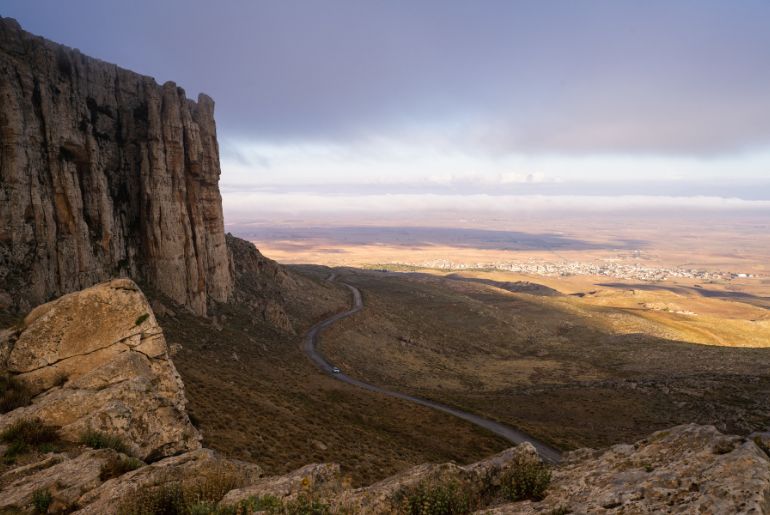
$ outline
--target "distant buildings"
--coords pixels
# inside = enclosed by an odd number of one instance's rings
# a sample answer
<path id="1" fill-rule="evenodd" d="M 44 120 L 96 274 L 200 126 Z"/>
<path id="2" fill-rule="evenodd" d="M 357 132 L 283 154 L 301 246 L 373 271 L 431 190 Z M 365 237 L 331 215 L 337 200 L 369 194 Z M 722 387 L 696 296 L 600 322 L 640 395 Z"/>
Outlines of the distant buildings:
<path id="1" fill-rule="evenodd" d="M 620 279 L 624 279 L 648 281 L 664 281 L 670 278 L 687 278 L 705 281 L 722 280 L 731 280 L 737 278 L 751 278 L 752 274 L 679 268 L 654 267 L 637 264 L 624 264 L 610 261 L 602 263 L 580 262 L 559 262 L 555 263 L 539 262 L 456 263 L 450 260 L 441 259 L 417 263 L 400 263 L 396 265 L 447 270 L 467 270 L 471 269 L 498 270 L 545 276 L 560 276 L 583 275 L 605 276 Z"/>

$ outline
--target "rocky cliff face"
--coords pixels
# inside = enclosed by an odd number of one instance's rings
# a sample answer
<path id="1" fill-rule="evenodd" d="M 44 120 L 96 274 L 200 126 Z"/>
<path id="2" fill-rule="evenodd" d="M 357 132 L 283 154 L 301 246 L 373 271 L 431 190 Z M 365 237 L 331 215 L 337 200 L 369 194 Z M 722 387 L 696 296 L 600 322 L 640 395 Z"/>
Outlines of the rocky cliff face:
<path id="1" fill-rule="evenodd" d="M 218 181 L 220 173 L 213 100 L 201 94 L 197 102 L 187 99 L 183 90 L 170 82 L 160 86 L 151 78 L 134 73 L 24 32 L 13 19 L 0 18 L 0 295 L 12 298 L 13 306 L 22 311 L 58 296 L 119 275 L 147 282 L 172 299 L 199 314 L 206 314 L 208 299 L 224 302 L 232 295 L 233 279 L 225 238 Z"/>

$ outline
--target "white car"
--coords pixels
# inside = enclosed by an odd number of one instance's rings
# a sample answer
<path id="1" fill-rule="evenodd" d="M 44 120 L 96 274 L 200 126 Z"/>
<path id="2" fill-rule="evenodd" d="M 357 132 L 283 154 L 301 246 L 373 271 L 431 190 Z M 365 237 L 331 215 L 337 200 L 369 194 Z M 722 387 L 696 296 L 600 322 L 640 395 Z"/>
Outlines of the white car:
<path id="1" fill-rule="evenodd" d="M 339 368 L 335 366 L 336 367 L 332 367 L 332 373 L 337 374 L 339 374 L 341 372 Z"/>

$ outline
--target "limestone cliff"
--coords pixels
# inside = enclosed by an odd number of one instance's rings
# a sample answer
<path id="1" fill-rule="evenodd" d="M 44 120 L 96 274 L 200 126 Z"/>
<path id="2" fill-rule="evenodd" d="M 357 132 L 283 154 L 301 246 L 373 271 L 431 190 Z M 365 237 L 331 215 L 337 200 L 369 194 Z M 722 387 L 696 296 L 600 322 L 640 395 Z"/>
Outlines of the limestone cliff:
<path id="1" fill-rule="evenodd" d="M 14 20 L 0 17 L 0 294 L 12 297 L 14 306 L 21 311 L 66 293 L 121 275 L 147 283 L 200 315 L 206 313 L 208 299 L 223 302 L 231 298 L 233 283 L 230 261 L 226 246 L 218 181 L 220 173 L 213 100 L 201 94 L 197 102 L 187 99 L 183 90 L 170 82 L 160 86 L 152 79 L 87 56 L 23 31 Z"/>

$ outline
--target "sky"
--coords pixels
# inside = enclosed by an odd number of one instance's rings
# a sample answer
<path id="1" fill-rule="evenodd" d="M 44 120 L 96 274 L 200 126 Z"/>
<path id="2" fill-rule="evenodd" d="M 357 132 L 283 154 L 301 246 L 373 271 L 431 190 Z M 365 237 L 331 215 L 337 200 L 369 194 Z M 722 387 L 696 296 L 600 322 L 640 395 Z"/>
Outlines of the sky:
<path id="1" fill-rule="evenodd" d="M 222 187 L 226 217 L 230 220 L 334 211 L 464 209 L 550 209 L 555 203 L 567 206 L 612 206 L 635 205 L 749 209 L 770 207 L 770 3 L 765 0 L 597 1 L 306 0 L 240 1 L 168 0 L 109 2 L 102 0 L 0 0 L 0 15 L 16 18 L 25 29 L 162 81 L 173 80 L 193 98 L 203 91 L 215 99 L 222 165 Z"/>

